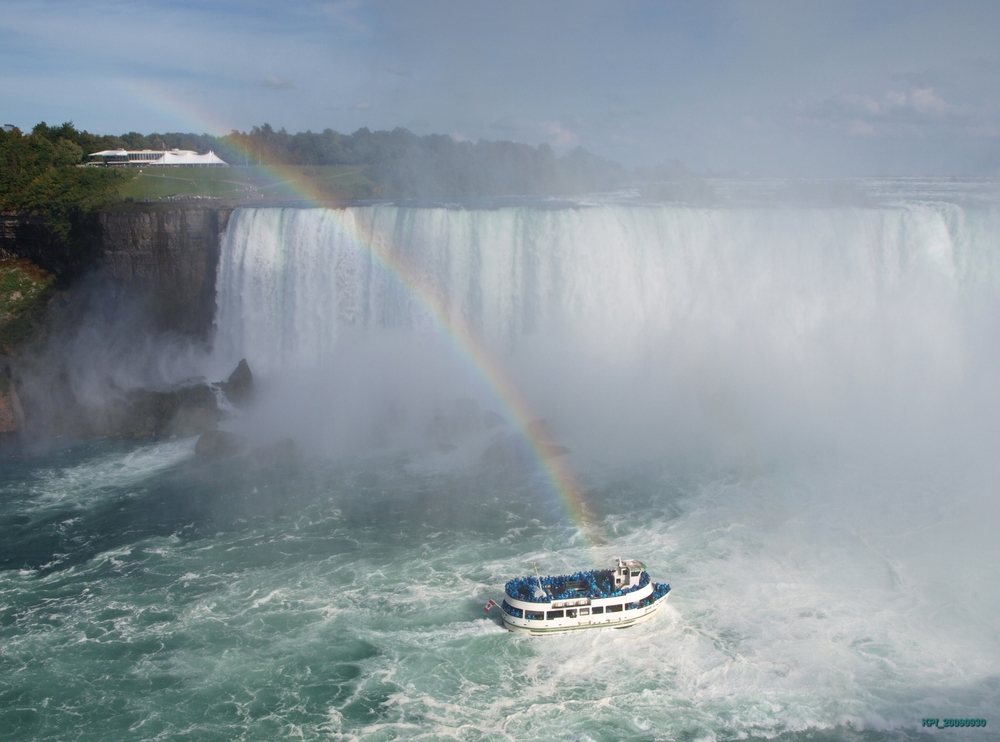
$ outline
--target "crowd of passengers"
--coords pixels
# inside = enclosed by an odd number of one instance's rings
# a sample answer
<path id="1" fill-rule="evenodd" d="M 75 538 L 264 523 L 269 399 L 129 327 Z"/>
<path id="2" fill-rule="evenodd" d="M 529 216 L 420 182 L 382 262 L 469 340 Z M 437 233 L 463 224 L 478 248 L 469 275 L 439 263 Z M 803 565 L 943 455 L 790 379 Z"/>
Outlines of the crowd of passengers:
<path id="1" fill-rule="evenodd" d="M 566 618 L 574 619 L 579 617 L 598 616 L 606 613 L 611 614 L 648 606 L 661 598 L 669 592 L 671 587 L 667 584 L 653 583 L 653 592 L 639 601 L 622 604 L 603 606 L 586 606 L 544 611 L 537 611 L 525 610 L 512 606 L 505 600 L 502 603 L 501 609 L 510 616 L 517 618 L 525 618 L 529 620 L 550 620 Z"/>
<path id="2" fill-rule="evenodd" d="M 570 599 L 582 596 L 588 596 L 594 599 L 620 597 L 649 584 L 649 575 L 643 570 L 638 584 L 628 587 L 623 590 L 614 588 L 614 570 L 593 570 L 585 572 L 579 572 L 569 575 L 541 577 L 541 584 L 547 594 L 536 597 L 535 593 L 540 580 L 533 576 L 518 577 L 509 581 L 505 586 L 506 592 L 510 597 L 529 602 L 544 603 L 554 600 Z"/>

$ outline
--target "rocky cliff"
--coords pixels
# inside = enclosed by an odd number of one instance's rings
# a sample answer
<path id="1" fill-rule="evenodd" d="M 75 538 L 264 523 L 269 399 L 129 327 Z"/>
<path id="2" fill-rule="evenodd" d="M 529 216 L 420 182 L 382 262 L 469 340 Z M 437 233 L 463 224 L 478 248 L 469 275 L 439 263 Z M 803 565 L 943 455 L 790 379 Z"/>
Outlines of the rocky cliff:
<path id="1" fill-rule="evenodd" d="M 67 218 L 68 232 L 60 232 L 44 215 L 23 213 L 0 213 L 0 259 L 17 259 L 28 260 L 47 272 L 60 277 L 67 283 L 91 268 L 101 249 L 100 229 L 97 214 L 86 214 L 76 211 Z"/>
<path id="2" fill-rule="evenodd" d="M 206 338 L 212 325 L 215 307 L 215 282 L 221 236 L 227 225 L 233 207 L 206 207 L 190 205 L 156 205 L 134 204 L 100 214 L 100 268 L 112 290 L 143 298 L 154 330 L 170 331 L 200 339 Z"/>
<path id="3" fill-rule="evenodd" d="M 82 218 L 69 239 L 55 234 L 41 216 L 0 213 L 0 377 L 0 439 L 22 430 L 43 435 L 158 435 L 190 433 L 213 427 L 218 413 L 213 399 L 190 401 L 173 387 L 177 366 L 173 354 L 209 341 L 215 313 L 215 285 L 221 238 L 235 206 L 193 202 L 164 204 L 121 204 L 116 208 Z"/>
<path id="4" fill-rule="evenodd" d="M 80 219 L 68 241 L 50 232 L 43 217 L 23 214 L 0 214 L 0 258 L 29 260 L 58 277 L 63 288 L 72 284 L 83 275 L 97 273 L 114 298 L 141 299 L 154 331 L 171 331 L 198 339 L 206 339 L 212 324 L 215 306 L 215 278 L 221 235 L 225 230 L 234 206 L 204 205 L 189 202 L 177 204 L 122 204 L 117 208 Z"/>

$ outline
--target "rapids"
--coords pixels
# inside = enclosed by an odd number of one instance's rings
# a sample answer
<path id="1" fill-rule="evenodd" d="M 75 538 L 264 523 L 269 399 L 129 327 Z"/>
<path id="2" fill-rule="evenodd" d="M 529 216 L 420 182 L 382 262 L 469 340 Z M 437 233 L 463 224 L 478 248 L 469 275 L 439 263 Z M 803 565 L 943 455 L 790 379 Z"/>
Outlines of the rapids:
<path id="1" fill-rule="evenodd" d="M 987 729 L 950 730 L 956 738 L 989 739 L 1000 720 L 1000 466 L 995 453 L 1000 443 L 1000 214 L 991 198 L 969 199 L 923 183 L 919 195 L 877 183 L 878 197 L 863 205 L 805 206 L 770 201 L 701 208 L 610 202 L 465 208 L 382 204 L 338 209 L 242 209 L 231 220 L 220 255 L 214 347 L 199 363 L 212 379 L 246 356 L 259 381 L 259 404 L 227 423 L 262 447 L 291 436 L 295 457 L 252 456 L 205 464 L 194 459 L 194 439 L 135 443 L 101 441 L 3 457 L 0 481 L 0 735 L 12 739 L 304 739 L 827 740 L 923 739 L 922 718 L 986 718 Z M 545 638 L 511 636 L 481 606 L 534 563 L 550 575 L 605 565 L 617 554 L 640 559 L 674 589 L 664 614 L 638 627 Z M 489 367 L 458 338 L 469 327 L 561 445 L 602 544 L 593 545 L 531 457 L 497 469 L 482 461 L 491 442 L 524 429 Z"/>

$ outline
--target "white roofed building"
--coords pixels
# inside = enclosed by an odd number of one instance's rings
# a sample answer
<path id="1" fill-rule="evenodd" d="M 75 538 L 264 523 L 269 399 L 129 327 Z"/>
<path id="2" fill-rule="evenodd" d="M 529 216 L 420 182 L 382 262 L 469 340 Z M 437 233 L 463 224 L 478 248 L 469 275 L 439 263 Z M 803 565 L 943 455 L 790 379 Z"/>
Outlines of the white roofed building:
<path id="1" fill-rule="evenodd" d="M 89 155 L 90 160 L 88 164 L 94 166 L 122 167 L 161 166 L 186 167 L 227 166 L 226 162 L 210 151 L 204 154 L 199 154 L 195 151 L 175 149 L 169 150 L 150 150 L 130 151 L 122 149 L 98 151 Z"/>

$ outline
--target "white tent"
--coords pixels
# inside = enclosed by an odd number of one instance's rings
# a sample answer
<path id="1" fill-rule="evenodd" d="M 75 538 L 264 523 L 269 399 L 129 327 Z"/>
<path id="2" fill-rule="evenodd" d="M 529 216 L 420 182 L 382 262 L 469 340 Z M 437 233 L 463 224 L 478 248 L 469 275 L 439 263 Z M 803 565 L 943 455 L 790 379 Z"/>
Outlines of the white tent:
<path id="1" fill-rule="evenodd" d="M 211 151 L 203 155 L 200 155 L 192 151 L 184 150 L 173 150 L 164 152 L 161 158 L 147 164 L 150 166 L 226 166 L 225 162 Z"/>
<path id="2" fill-rule="evenodd" d="M 211 151 L 203 155 L 199 155 L 195 151 L 175 149 L 167 151 L 155 150 L 127 151 L 123 149 L 96 152 L 89 155 L 92 165 L 129 166 L 224 166 L 228 165 Z"/>

